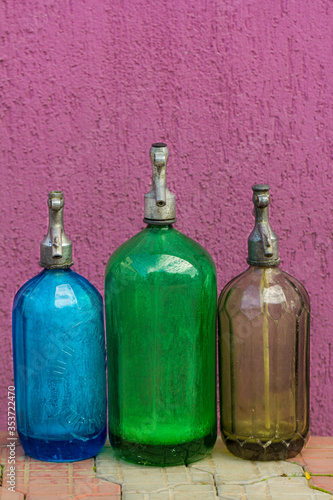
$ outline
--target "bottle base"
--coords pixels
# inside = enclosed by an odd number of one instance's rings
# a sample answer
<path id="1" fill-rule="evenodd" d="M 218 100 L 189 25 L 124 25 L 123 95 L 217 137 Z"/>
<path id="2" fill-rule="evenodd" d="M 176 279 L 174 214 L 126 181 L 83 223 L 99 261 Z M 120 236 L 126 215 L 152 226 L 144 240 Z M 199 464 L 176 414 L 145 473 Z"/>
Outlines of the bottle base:
<path id="1" fill-rule="evenodd" d="M 119 437 L 111 433 L 109 434 L 110 442 L 114 450 L 117 457 L 132 463 L 150 466 L 158 466 L 162 467 L 169 466 L 186 465 L 203 459 L 206 455 L 213 447 L 216 441 L 216 432 L 212 432 L 204 437 L 186 443 L 171 445 L 149 445 L 130 442 Z"/>
<path id="2" fill-rule="evenodd" d="M 106 426 L 101 432 L 91 437 L 84 439 L 52 440 L 34 438 L 30 436 L 27 436 L 19 432 L 20 441 L 25 453 L 31 457 L 42 461 L 55 462 L 69 462 L 78 461 L 90 458 L 96 455 L 104 445 L 106 440 Z"/>
<path id="3" fill-rule="evenodd" d="M 259 443 L 228 437 L 222 433 L 223 440 L 228 450 L 235 456 L 249 460 L 260 461 L 285 460 L 289 458 L 292 458 L 299 454 L 306 442 L 306 438 L 299 435 L 291 440 L 271 442 L 271 443 L 263 441 Z"/>

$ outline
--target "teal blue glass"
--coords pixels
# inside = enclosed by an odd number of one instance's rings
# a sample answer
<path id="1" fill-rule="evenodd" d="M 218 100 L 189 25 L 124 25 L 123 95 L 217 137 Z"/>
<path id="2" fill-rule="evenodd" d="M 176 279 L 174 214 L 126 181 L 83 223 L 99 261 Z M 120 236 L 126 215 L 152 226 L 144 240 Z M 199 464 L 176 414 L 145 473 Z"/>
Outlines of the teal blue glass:
<path id="1" fill-rule="evenodd" d="M 177 230 L 171 225 L 149 225 L 118 248 L 108 260 L 105 278 L 105 301 L 108 365 L 109 421 L 110 442 L 117 456 L 135 463 L 161 466 L 187 464 L 203 458 L 216 442 L 216 273 L 214 264 L 208 252 L 200 245 Z"/>
<path id="2" fill-rule="evenodd" d="M 59 269 L 45 269 L 22 286 L 16 295 L 13 308 L 13 347 L 17 429 L 22 446 L 27 454 L 40 460 L 60 462 L 82 460 L 96 455 L 103 446 L 106 438 L 106 392 L 105 345 L 102 297 L 93 285 L 71 269 L 61 268 Z"/>

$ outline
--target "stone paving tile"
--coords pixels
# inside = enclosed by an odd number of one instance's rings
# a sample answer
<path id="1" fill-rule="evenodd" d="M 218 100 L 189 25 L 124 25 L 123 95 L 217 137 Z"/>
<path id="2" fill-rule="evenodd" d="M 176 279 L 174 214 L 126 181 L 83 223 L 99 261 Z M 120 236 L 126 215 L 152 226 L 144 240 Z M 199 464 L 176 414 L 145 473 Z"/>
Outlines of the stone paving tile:
<path id="1" fill-rule="evenodd" d="M 68 500 L 69 498 L 68 494 L 60 495 L 55 495 L 57 496 L 51 495 L 45 494 L 45 493 L 41 495 L 39 494 L 31 494 L 29 493 L 25 498 L 25 500 Z"/>
<path id="2" fill-rule="evenodd" d="M 73 495 L 82 495 L 84 494 L 89 495 L 100 493 L 101 494 L 109 494 L 109 496 L 115 495 L 119 493 L 119 486 L 112 483 L 112 484 L 95 478 L 91 478 L 87 481 L 80 481 L 73 485 Z"/>
<path id="3" fill-rule="evenodd" d="M 311 479 L 311 483 L 315 486 L 328 491 L 333 492 L 333 477 L 323 476 L 312 476 Z"/>
<path id="4" fill-rule="evenodd" d="M 219 497 L 217 498 L 221 498 L 225 500 L 243 500 L 246 498 L 245 495 L 245 490 L 244 486 L 240 485 L 235 485 L 221 484 L 218 488 L 218 493 Z"/>
<path id="5" fill-rule="evenodd" d="M 312 448 L 318 448 L 333 449 L 333 436 L 310 436 L 309 440 L 306 446 L 307 449 Z"/>
<path id="6" fill-rule="evenodd" d="M 15 459 L 16 463 L 15 485 L 16 493 L 8 491 L 6 482 L 9 465 L 7 459 L 8 453 L 5 449 L 6 443 L 3 439 L 4 443 L 1 452 L 1 464 L 5 466 L 3 473 L 3 486 L 0 490 L 0 500 L 78 500 L 98 498 L 100 500 L 109 498 L 114 500 L 120 497 L 121 489 L 119 485 L 96 478 L 96 473 L 94 469 L 94 459 L 85 460 L 80 462 L 70 463 L 60 463 L 44 462 L 36 460 L 24 455 L 22 447 L 18 444 L 16 447 Z"/>
<path id="7" fill-rule="evenodd" d="M 325 455 L 324 450 L 320 450 L 322 451 L 322 457 L 310 457 L 307 455 L 302 455 L 306 467 L 308 471 L 314 474 L 333 474 L 333 457 L 326 458 Z"/>
<path id="8" fill-rule="evenodd" d="M 307 470 L 311 473 L 316 474 L 333 474 L 333 448 L 328 449 L 323 446 L 321 448 L 318 446 L 315 448 L 306 448 L 302 451 L 301 455 L 305 466 Z"/>
<path id="9" fill-rule="evenodd" d="M 224 446 L 219 437 L 217 444 L 212 453 L 202 460 L 188 466 L 165 468 L 136 466 L 116 459 L 111 448 L 105 448 L 96 460 L 97 476 L 118 482 L 122 484 L 122 500 L 190 500 L 194 499 L 207 500 L 219 499 L 230 500 L 291 500 L 295 495 L 295 500 L 332 500 L 331 495 L 311 489 L 301 466 L 291 461 L 261 462 L 249 462 L 233 456 Z"/>
<path id="10" fill-rule="evenodd" d="M 306 478 L 282 477 L 284 478 L 274 478 L 267 481 L 271 498 L 274 500 L 288 500 L 294 498 L 298 500 L 313 500 L 319 496 L 322 500 L 333 498 L 329 494 L 312 490 L 308 485 Z"/>
<path id="11" fill-rule="evenodd" d="M 164 492 L 166 493 L 161 493 L 155 494 L 157 495 L 152 494 L 149 496 L 149 500 L 170 500 L 170 496 L 169 492 Z M 141 500 L 145 498 L 145 496 L 139 493 L 127 493 L 126 498 L 126 500 Z"/>
<path id="12" fill-rule="evenodd" d="M 210 472 L 193 469 L 184 466 L 163 468 L 155 467 L 144 467 L 131 464 L 115 459 L 113 452 L 109 447 L 96 457 L 97 476 L 105 479 L 107 478 L 122 483 L 122 496 L 123 500 L 165 500 L 201 499 L 213 500 L 217 499 L 213 476 Z"/>
<path id="13" fill-rule="evenodd" d="M 0 500 L 101 500 L 120 498 L 120 487 L 117 483 L 122 484 L 123 491 L 122 500 L 292 500 L 332 500 L 333 496 L 310 488 L 302 466 L 309 472 L 330 470 L 333 459 L 333 438 L 311 438 L 301 455 L 289 461 L 265 462 L 249 462 L 233 456 L 228 452 L 219 437 L 217 444 L 212 453 L 203 460 L 190 465 L 170 468 L 144 467 L 117 460 L 110 446 L 106 446 L 96 458 L 97 471 L 95 475 L 93 459 L 69 464 L 60 464 L 41 462 L 24 456 L 22 448 L 17 446 L 17 470 L 16 474 L 17 492 L 13 493 L 0 487 Z M 325 476 L 311 476 L 311 483 L 315 486 L 333 492 L 333 477 Z M 1 464 L 7 464 L 6 440 L 1 450 Z"/>
<path id="14" fill-rule="evenodd" d="M 168 492 L 152 493 L 148 496 L 140 493 L 127 493 L 123 498 L 126 500 L 147 500 L 149 497 L 149 500 L 216 500 L 219 498 L 213 493 L 205 493 L 199 492 L 201 493 L 191 492 L 192 493 L 182 492 L 170 491 Z"/>
<path id="15" fill-rule="evenodd" d="M 250 485 L 222 485 L 218 487 L 219 498 L 226 500 L 290 500 L 294 498 L 297 500 L 315 500 L 319 499 L 323 500 L 331 498 L 329 495 L 312 490 L 307 486 L 305 478 L 299 478 L 297 482 L 292 478 L 275 478 Z"/>
<path id="16" fill-rule="evenodd" d="M 275 477 L 280 477 L 284 475 L 293 476 L 304 476 L 304 472 L 300 466 L 296 464 L 281 461 L 271 462 L 251 462 L 232 456 L 224 446 L 220 440 L 211 455 L 201 461 L 188 466 L 192 468 L 209 471 L 213 473 L 218 484 L 247 484 L 264 480 L 265 479 Z"/>
<path id="17" fill-rule="evenodd" d="M 16 492 L 16 493 L 9 491 L 5 488 L 0 487 L 0 500 L 24 500 L 24 495 L 21 493 Z"/>
<path id="18" fill-rule="evenodd" d="M 333 477 L 329 477 L 328 475 L 333 475 L 333 437 L 313 437 L 311 436 L 306 446 L 298 456 L 293 459 L 289 459 L 299 464 L 311 475 L 310 484 L 317 487 L 321 488 L 333 493 Z"/>
<path id="19" fill-rule="evenodd" d="M 82 497 L 83 496 L 75 497 L 75 500 L 108 500 L 110 499 L 110 495 L 103 495 L 97 494 L 95 495 L 89 495 Z M 69 498 L 68 500 L 70 500 Z"/>
<path id="20" fill-rule="evenodd" d="M 174 494 L 172 498 L 170 495 L 170 500 L 174 498 L 176 500 L 214 500 L 217 498 L 215 494 L 216 493 L 201 493 L 203 492 L 197 493 L 192 493 L 191 492 L 190 497 L 186 491 L 186 493 L 174 492 Z M 158 500 L 157 496 L 155 500 Z"/>

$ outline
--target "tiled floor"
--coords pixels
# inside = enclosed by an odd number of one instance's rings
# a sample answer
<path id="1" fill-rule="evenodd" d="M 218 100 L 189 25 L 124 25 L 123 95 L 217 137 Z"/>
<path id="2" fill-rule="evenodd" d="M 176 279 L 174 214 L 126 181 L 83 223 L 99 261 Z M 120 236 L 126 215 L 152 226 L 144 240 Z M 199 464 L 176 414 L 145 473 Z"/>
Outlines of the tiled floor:
<path id="1" fill-rule="evenodd" d="M 2 433 L 1 438 L 1 462 L 4 466 L 2 481 L 2 488 L 0 488 L 0 500 L 65 500 L 69 499 L 76 500 L 82 499 L 96 500 L 105 500 L 110 499 L 115 500 L 121 498 L 121 488 L 119 485 L 96 478 L 95 459 L 91 459 L 73 463 L 56 463 L 39 461 L 25 456 L 21 446 L 16 447 L 15 465 L 16 469 L 15 473 L 15 488 L 16 494 L 8 490 L 10 477 L 8 475 L 10 468 L 8 461 L 9 452 L 6 443 L 7 438 L 6 434 Z"/>
<path id="2" fill-rule="evenodd" d="M 333 437 L 311 437 L 306 447 L 299 456 L 295 457 L 294 461 L 302 465 L 307 472 L 311 475 L 311 484 L 316 487 L 327 490 L 333 493 Z"/>
<path id="3" fill-rule="evenodd" d="M 8 450 L 6 446 L 6 434 L 1 435 L 1 462 L 5 467 L 3 473 L 3 485 L 0 489 L 0 500 L 104 500 L 108 499 L 139 500 L 211 500 L 215 499 L 232 500 L 291 500 L 332 500 L 333 496 L 327 492 L 333 492 L 333 438 L 310 438 L 307 446 L 300 456 L 286 462 L 249 462 L 232 456 L 225 448 L 220 439 L 213 451 L 207 458 L 189 466 L 162 468 L 137 466 L 121 461 L 116 460 L 110 447 L 106 445 L 97 458 L 71 464 L 57 464 L 38 461 L 25 456 L 20 445 L 16 449 L 16 493 L 8 491 Z M 326 490 L 326 492 L 311 488 L 311 486 Z"/>

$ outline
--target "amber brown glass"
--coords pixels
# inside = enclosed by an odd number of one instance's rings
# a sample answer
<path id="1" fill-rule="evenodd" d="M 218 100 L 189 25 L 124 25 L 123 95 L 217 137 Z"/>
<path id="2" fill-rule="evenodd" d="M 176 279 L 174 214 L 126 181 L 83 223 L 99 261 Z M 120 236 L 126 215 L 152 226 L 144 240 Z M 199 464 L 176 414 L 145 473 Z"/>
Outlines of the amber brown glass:
<path id="1" fill-rule="evenodd" d="M 251 460 L 277 460 L 293 457 L 301 451 L 309 431 L 309 336 L 310 306 L 308 294 L 301 283 L 277 267 L 251 267 L 228 283 L 221 293 L 218 308 L 220 369 L 221 431 L 226 446 L 234 455 Z"/>

